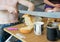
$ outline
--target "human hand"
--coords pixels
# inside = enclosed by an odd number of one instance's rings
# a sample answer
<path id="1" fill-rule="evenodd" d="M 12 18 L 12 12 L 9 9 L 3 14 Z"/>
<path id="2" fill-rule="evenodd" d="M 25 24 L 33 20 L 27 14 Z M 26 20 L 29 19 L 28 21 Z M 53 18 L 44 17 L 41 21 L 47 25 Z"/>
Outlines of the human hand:
<path id="1" fill-rule="evenodd" d="M 8 12 L 11 14 L 17 14 L 17 12 L 16 8 L 12 7 L 7 7 Z"/>
<path id="2" fill-rule="evenodd" d="M 55 4 L 55 7 L 60 8 L 60 4 Z"/>

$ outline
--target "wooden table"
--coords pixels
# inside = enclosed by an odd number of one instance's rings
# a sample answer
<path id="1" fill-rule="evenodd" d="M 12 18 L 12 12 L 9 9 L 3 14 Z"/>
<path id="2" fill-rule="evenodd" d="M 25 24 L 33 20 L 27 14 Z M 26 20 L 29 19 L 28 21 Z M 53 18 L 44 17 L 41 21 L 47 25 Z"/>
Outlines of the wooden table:
<path id="1" fill-rule="evenodd" d="M 49 42 L 46 37 L 46 29 L 44 29 L 43 34 L 39 36 L 36 36 L 33 31 L 31 33 L 27 34 L 23 34 L 23 35 L 27 38 L 21 38 L 15 35 L 18 33 L 19 33 L 22 34 L 19 30 L 15 30 L 11 31 L 13 30 L 9 30 L 6 28 L 5 27 L 4 31 L 8 32 L 8 33 L 17 38 L 20 40 L 22 40 L 24 42 Z M 13 27 L 18 28 L 18 29 L 26 25 L 24 24 L 19 24 L 15 26 L 10 26 Z M 60 42 L 60 40 L 56 41 L 59 42 Z M 9 27 L 8 26 L 8 28 L 9 28 Z"/>

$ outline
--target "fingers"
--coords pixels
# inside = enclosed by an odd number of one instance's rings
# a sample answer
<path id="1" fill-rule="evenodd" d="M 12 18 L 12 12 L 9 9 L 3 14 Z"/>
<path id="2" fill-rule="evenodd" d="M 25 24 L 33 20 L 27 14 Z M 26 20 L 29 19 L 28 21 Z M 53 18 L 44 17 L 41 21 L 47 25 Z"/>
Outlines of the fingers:
<path id="1" fill-rule="evenodd" d="M 60 4 L 55 4 L 55 7 L 59 8 L 60 6 Z"/>

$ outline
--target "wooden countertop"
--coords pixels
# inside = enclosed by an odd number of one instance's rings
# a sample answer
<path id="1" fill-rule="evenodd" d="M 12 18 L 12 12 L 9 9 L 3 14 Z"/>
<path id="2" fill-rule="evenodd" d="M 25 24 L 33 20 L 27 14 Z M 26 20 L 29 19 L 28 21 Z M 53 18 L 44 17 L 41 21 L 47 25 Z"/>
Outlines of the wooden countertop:
<path id="1" fill-rule="evenodd" d="M 8 27 L 4 29 L 4 31 L 5 31 L 12 35 L 20 40 L 22 40 L 24 42 L 49 42 L 46 37 L 46 29 L 44 29 L 43 34 L 39 36 L 36 36 L 33 31 L 31 33 L 27 34 L 23 34 L 26 38 L 21 38 L 15 35 L 18 33 L 19 33 L 22 34 L 22 33 L 19 32 L 21 31 L 17 30 L 12 30 L 14 31 L 6 29 L 10 27 Z M 26 25 L 24 24 L 19 24 L 15 26 L 10 26 L 13 27 L 18 28 L 18 29 Z M 59 40 L 55 42 L 60 42 L 60 40 Z"/>

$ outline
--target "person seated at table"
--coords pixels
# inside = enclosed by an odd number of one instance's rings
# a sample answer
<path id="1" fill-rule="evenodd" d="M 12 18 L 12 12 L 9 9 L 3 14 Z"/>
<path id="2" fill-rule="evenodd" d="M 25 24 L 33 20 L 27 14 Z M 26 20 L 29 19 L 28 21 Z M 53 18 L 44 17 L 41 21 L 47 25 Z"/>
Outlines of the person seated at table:
<path id="1" fill-rule="evenodd" d="M 46 3 L 45 8 L 45 12 L 60 12 L 60 0 L 44 0 L 45 5 Z M 51 20 L 52 23 L 54 21 L 56 20 L 55 19 L 48 19 Z M 60 21 L 60 19 L 58 19 L 55 21 L 58 21 Z M 47 20 L 47 19 L 46 18 L 46 20 Z"/>
<path id="2" fill-rule="evenodd" d="M 56 12 L 60 11 L 60 0 L 44 0 L 45 5 L 46 3 L 45 7 L 45 11 L 48 12 L 50 10 L 51 10 L 55 12 Z"/>
<path id="3" fill-rule="evenodd" d="M 17 3 L 19 3 L 27 7 L 28 7 L 28 11 L 33 11 L 34 9 L 34 4 L 28 1 L 24 0 L 0 0 L 0 42 L 5 42 L 5 41 L 10 35 L 3 30 L 5 27 L 13 26 L 14 25 L 19 24 L 18 17 L 18 16 Z"/>

